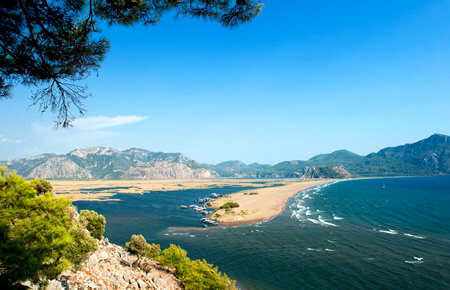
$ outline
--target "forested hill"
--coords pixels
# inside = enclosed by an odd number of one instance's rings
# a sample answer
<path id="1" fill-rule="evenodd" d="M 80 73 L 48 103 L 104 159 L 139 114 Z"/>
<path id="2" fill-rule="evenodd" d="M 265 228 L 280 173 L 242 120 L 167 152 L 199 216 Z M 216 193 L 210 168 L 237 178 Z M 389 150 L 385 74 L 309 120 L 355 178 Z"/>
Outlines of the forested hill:
<path id="1" fill-rule="evenodd" d="M 327 154 L 321 154 L 304 161 L 300 160 L 286 161 L 273 165 L 255 163 L 249 164 L 239 161 L 227 161 L 214 165 L 197 163 L 180 153 L 151 152 L 143 149 L 134 148 L 123 151 L 105 147 L 92 147 L 84 149 L 77 149 L 65 155 L 46 154 L 20 159 L 1 161 L 0 166 L 6 166 L 11 170 L 15 170 L 20 174 L 30 178 L 38 177 L 52 179 L 131 179 L 208 178 L 220 177 L 243 178 L 319 178 L 323 177 L 342 178 L 361 176 L 408 176 L 431 175 L 450 175 L 450 137 L 442 134 L 435 134 L 427 138 L 411 144 L 385 148 L 375 153 L 364 156 L 359 155 L 346 150 L 340 150 Z"/>
<path id="2" fill-rule="evenodd" d="M 368 154 L 367 156 L 361 156 L 346 150 L 341 150 L 328 154 L 321 154 L 313 157 L 306 161 L 288 161 L 279 163 L 258 174 L 262 177 L 271 176 L 278 177 L 297 176 L 304 168 L 319 167 L 341 166 L 353 176 L 399 176 L 442 175 L 450 175 L 450 137 L 442 134 L 435 134 L 430 137 L 411 144 L 385 148 L 375 153 Z"/>

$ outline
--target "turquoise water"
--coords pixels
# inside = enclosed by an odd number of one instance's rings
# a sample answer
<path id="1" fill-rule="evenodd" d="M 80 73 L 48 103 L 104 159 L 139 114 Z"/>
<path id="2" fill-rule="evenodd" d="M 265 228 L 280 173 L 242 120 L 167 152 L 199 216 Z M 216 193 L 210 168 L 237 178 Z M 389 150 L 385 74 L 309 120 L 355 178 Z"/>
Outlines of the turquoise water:
<path id="1" fill-rule="evenodd" d="M 169 230 L 170 226 L 198 226 L 201 215 L 192 211 L 178 209 L 179 205 L 189 203 L 196 197 L 205 196 L 213 192 L 226 194 L 242 188 L 213 188 L 206 190 L 190 190 L 133 195 L 119 194 L 120 202 L 75 202 L 79 209 L 93 209 L 105 215 L 108 223 L 105 235 L 113 242 L 123 245 L 133 233 L 141 233 L 151 242 L 156 242 L 166 246 L 170 243 L 178 244 L 188 250 L 190 258 L 205 258 L 238 281 L 240 288 L 248 289 L 375 288 L 450 289 L 450 177 L 424 177 L 420 178 L 398 178 L 345 181 L 304 191 L 289 201 L 287 209 L 279 216 L 269 221 L 253 225 L 216 229 L 180 231 Z"/>

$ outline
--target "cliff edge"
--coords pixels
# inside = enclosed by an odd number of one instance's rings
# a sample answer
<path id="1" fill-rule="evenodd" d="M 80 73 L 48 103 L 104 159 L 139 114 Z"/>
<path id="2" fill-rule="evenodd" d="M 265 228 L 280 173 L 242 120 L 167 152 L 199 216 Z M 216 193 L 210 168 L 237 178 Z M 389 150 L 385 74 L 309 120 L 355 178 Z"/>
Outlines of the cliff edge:
<path id="1" fill-rule="evenodd" d="M 161 265 L 155 261 L 128 253 L 123 247 L 109 243 L 108 238 L 99 241 L 99 247 L 83 265 L 79 271 L 73 270 L 69 270 L 62 273 L 55 279 L 50 281 L 47 288 L 48 290 L 77 289 L 162 289 L 166 290 L 179 289 L 184 289 L 180 280 L 175 277 L 175 270 Z"/>

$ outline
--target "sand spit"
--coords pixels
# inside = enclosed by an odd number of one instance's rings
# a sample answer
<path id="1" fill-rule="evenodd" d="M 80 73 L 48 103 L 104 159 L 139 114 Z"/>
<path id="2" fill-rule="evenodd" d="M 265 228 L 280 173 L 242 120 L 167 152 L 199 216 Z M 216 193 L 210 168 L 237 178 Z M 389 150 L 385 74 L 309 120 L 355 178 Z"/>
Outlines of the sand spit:
<path id="1" fill-rule="evenodd" d="M 239 208 L 234 208 L 228 211 L 223 209 L 216 212 L 212 217 L 216 220 L 222 223 L 223 226 L 229 226 L 255 223 L 268 220 L 280 214 L 284 209 L 289 199 L 298 193 L 309 188 L 334 181 L 333 179 L 316 179 L 297 182 L 289 182 L 282 186 L 260 188 L 251 190 L 246 190 L 228 195 L 217 200 L 212 203 L 213 207 L 217 208 L 228 202 L 235 202 L 239 204 Z"/>

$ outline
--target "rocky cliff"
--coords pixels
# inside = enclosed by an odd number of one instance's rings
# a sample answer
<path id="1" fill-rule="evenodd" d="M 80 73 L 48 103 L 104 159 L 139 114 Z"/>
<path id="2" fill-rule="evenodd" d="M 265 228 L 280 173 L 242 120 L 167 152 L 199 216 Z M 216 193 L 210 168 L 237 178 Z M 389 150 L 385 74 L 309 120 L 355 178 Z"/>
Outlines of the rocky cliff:
<path id="1" fill-rule="evenodd" d="M 152 260 L 145 258 L 140 258 L 129 253 L 122 247 L 109 243 L 107 239 L 104 239 L 99 242 L 99 249 L 92 254 L 79 271 L 71 270 L 63 272 L 55 279 L 50 281 L 46 290 L 81 289 L 156 289 L 160 290 L 185 289 L 180 281 L 175 275 L 175 270 L 164 267 Z"/>

